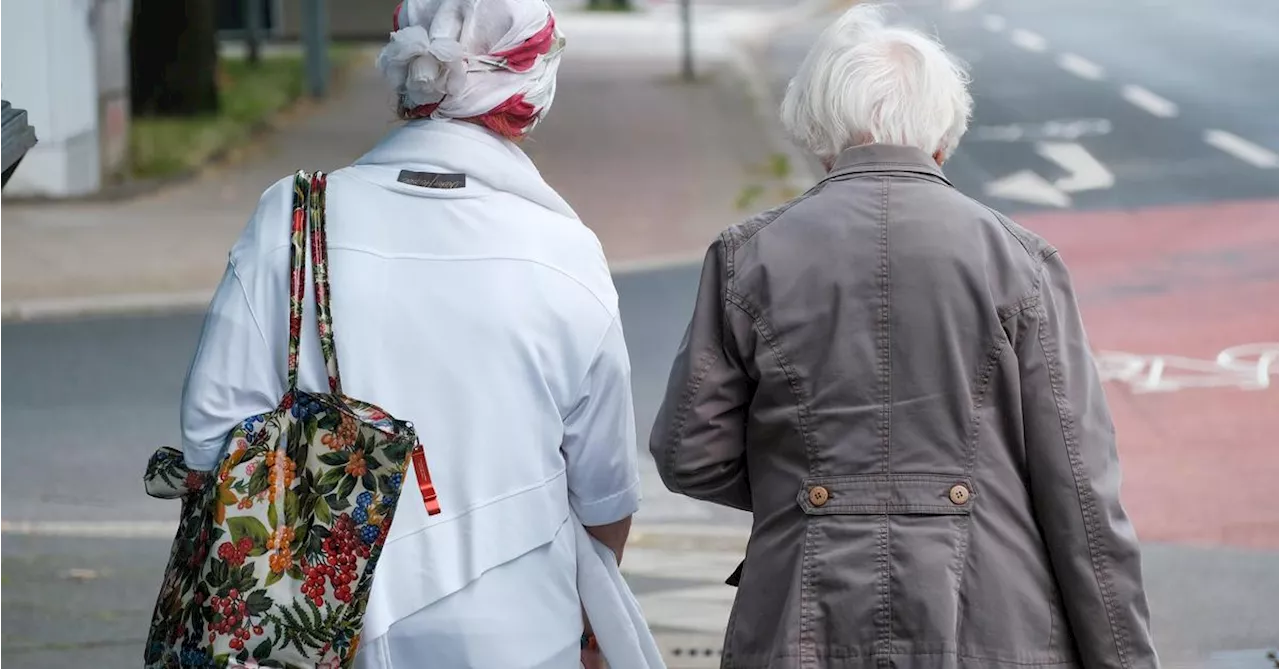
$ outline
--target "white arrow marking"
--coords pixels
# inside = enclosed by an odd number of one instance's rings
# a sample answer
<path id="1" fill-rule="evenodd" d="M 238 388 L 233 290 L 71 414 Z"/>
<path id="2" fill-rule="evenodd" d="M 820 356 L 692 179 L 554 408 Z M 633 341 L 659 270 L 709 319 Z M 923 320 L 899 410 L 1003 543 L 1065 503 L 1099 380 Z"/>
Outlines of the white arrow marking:
<path id="1" fill-rule="evenodd" d="M 1069 193 L 1114 187 L 1115 180 L 1113 174 L 1100 162 L 1078 143 L 1059 143 L 1043 142 L 1037 144 L 1037 152 L 1043 157 L 1056 163 L 1068 172 L 1068 176 L 1058 179 L 1053 185 L 1056 189 Z"/>
<path id="2" fill-rule="evenodd" d="M 1009 200 L 1017 200 L 1045 206 L 1065 208 L 1071 205 L 1071 198 L 1036 173 L 1029 170 L 1022 170 L 985 185 L 985 191 L 988 195 Z"/>
<path id="3" fill-rule="evenodd" d="M 982 2 L 982 0 L 949 0 L 949 9 L 954 12 L 960 12 L 967 11 L 974 8 Z"/>

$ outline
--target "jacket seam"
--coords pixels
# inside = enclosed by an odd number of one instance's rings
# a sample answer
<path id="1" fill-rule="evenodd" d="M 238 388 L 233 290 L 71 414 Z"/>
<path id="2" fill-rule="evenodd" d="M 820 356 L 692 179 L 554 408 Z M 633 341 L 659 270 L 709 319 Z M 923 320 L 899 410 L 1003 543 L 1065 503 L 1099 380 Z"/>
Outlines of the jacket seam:
<path id="1" fill-rule="evenodd" d="M 271 348 L 252 303 L 238 271 L 238 268 L 233 258 L 229 258 L 229 264 L 231 271 L 241 295 L 245 302 L 246 308 L 258 334 L 266 350 L 270 351 Z"/>
<path id="2" fill-rule="evenodd" d="M 992 334 L 992 343 L 977 378 L 976 385 L 972 393 L 972 418 L 964 471 L 967 478 L 973 479 L 979 445 L 982 420 L 982 411 L 992 387 L 990 381 L 996 365 L 1000 358 L 1004 340 L 1002 336 L 1003 330 Z M 979 490 L 975 490 L 971 504 L 971 514 L 964 517 L 960 522 L 958 541 L 952 571 L 955 577 L 955 593 L 962 593 L 967 572 L 965 566 L 971 541 L 973 523 L 972 514 L 976 513 L 977 501 L 981 496 Z M 963 621 L 957 619 L 957 628 Z"/>
<path id="3" fill-rule="evenodd" d="M 890 652 L 886 653 L 876 652 L 862 652 L 861 648 L 854 646 L 829 647 L 823 656 L 828 658 L 847 659 L 900 657 L 923 657 L 952 656 L 963 659 L 997 663 L 1003 665 L 1030 667 L 1049 666 L 1047 667 L 1076 666 L 1070 657 L 1064 656 L 1056 659 L 1034 660 L 1022 660 L 965 653 L 953 650 Z M 793 654 L 785 652 L 752 654 L 751 657 L 793 657 Z"/>
<path id="4" fill-rule="evenodd" d="M 330 252 L 338 250 L 367 255 L 384 260 L 450 263 L 477 262 L 499 262 L 526 263 L 541 267 L 566 278 L 587 292 L 593 299 L 611 317 L 617 316 L 618 312 L 590 286 L 572 273 L 553 264 L 533 258 L 499 255 L 453 256 L 435 256 L 423 254 L 401 253 L 386 253 L 363 247 L 342 243 L 330 243 L 328 247 Z M 267 263 L 266 257 L 289 247 L 288 243 L 273 246 L 252 255 L 251 262 Z M 234 250 L 231 261 L 234 265 Z"/>
<path id="5" fill-rule="evenodd" d="M 1071 465 L 1074 482 L 1086 533 L 1086 539 L 1092 569 L 1102 595 L 1104 606 L 1120 666 L 1124 668 L 1132 667 L 1126 652 L 1127 634 L 1119 617 L 1114 589 L 1102 555 L 1098 537 L 1100 523 L 1097 517 L 1096 501 L 1085 483 L 1075 426 L 1075 419 L 1066 403 L 1061 384 L 1061 371 L 1056 347 L 1050 343 L 1048 329 L 1044 326 L 1048 318 L 1047 312 L 1042 306 L 1037 313 L 1041 321 L 1038 337 L 1038 342 L 1046 361 L 1065 448 Z"/>
<path id="6" fill-rule="evenodd" d="M 917 181 L 945 187 L 955 190 L 954 185 L 944 177 L 940 177 L 931 173 L 916 171 L 890 170 L 859 170 L 827 178 L 827 183 L 837 183 L 860 178 L 900 179 Z"/>
<path id="7" fill-rule="evenodd" d="M 891 376 L 892 372 L 890 323 L 891 315 L 890 265 L 888 230 L 889 206 L 889 179 L 881 178 L 881 201 L 878 276 L 880 303 L 877 316 L 877 364 L 880 388 L 880 397 L 879 428 L 881 440 L 881 473 L 890 473 L 891 445 L 891 409 L 892 397 Z"/>
<path id="8" fill-rule="evenodd" d="M 877 426 L 881 442 L 881 473 L 887 474 L 891 472 L 892 444 L 892 406 L 891 318 L 890 261 L 889 246 L 889 201 L 890 179 L 882 176 L 880 180 L 879 253 L 878 264 L 879 302 L 876 342 L 880 409 Z M 877 536 L 877 587 L 879 598 L 877 616 L 877 646 L 889 647 L 892 641 L 893 616 L 892 611 L 892 590 L 890 560 L 890 536 L 889 517 L 886 513 L 880 520 Z M 887 668 L 887 659 L 877 664 Z"/>
<path id="9" fill-rule="evenodd" d="M 765 211 L 735 227 L 743 232 L 742 245 L 747 243 L 758 233 L 773 223 L 791 208 L 821 192 L 826 187 L 826 180 L 820 182 L 801 195 L 771 210 Z M 741 245 L 734 245 L 735 252 Z"/>
<path id="10" fill-rule="evenodd" d="M 941 483 L 957 481 L 962 478 L 966 479 L 971 478 L 969 474 L 926 473 L 908 471 L 910 472 L 891 472 L 887 475 L 883 473 L 818 476 L 810 477 L 807 482 L 813 484 L 821 484 L 834 485 L 842 483 L 854 483 L 862 481 L 895 481 Z"/>
<path id="11" fill-rule="evenodd" d="M 675 465 L 677 451 L 696 395 L 711 368 L 718 358 L 714 351 L 714 347 L 709 347 L 698 357 L 702 362 L 682 394 L 676 418 L 673 422 L 673 427 L 669 436 L 666 451 L 666 461 L 664 469 L 673 492 L 685 494 L 685 487 L 681 484 Z"/>
<path id="12" fill-rule="evenodd" d="M 803 389 L 800 385 L 798 374 L 781 349 L 766 319 L 741 296 L 735 292 L 726 289 L 727 304 L 734 306 L 752 320 L 753 325 L 770 350 L 786 378 L 797 410 L 797 427 L 805 444 L 810 477 L 819 475 L 815 468 L 817 459 L 816 445 L 812 437 L 809 421 L 809 409 Z"/>
<path id="13" fill-rule="evenodd" d="M 807 515 L 815 516 L 830 515 L 927 515 L 954 516 L 971 515 L 972 506 L 957 506 L 941 502 L 934 504 L 918 504 L 886 502 L 882 504 L 856 504 L 836 505 L 828 504 L 821 507 L 808 507 L 804 509 Z"/>
<path id="14" fill-rule="evenodd" d="M 615 315 L 607 324 L 597 343 L 593 348 L 590 356 L 587 361 L 586 370 L 583 375 L 581 380 L 576 384 L 575 392 L 572 396 L 574 403 L 578 402 L 583 396 L 583 391 L 591 375 L 592 367 L 594 367 L 595 361 L 603 349 L 608 336 L 615 324 L 620 321 L 620 315 Z M 562 424 L 573 413 L 573 409 L 568 412 L 560 416 Z"/>
<path id="15" fill-rule="evenodd" d="M 1041 290 L 1044 276 L 1043 267 L 1048 258 L 1056 254 L 1057 250 L 1049 249 L 1038 261 L 1034 269 L 1035 273 L 1031 288 L 1013 303 L 1005 307 L 997 309 L 997 316 L 1002 326 L 1011 319 L 1025 312 L 1038 306 L 1042 303 L 1042 297 Z"/>

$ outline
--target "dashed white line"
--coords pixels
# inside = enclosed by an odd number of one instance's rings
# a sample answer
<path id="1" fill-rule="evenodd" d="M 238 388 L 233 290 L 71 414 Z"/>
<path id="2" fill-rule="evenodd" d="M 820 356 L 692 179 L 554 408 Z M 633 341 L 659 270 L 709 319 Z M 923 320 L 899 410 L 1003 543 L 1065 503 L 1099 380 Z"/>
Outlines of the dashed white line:
<path id="1" fill-rule="evenodd" d="M 1057 59 L 1058 65 L 1065 70 L 1079 77 L 1090 80 L 1101 80 L 1104 76 L 1104 71 L 1102 67 L 1082 57 L 1072 53 L 1063 53 Z"/>
<path id="2" fill-rule="evenodd" d="M 1034 52 L 1044 52 L 1047 48 L 1047 42 L 1043 37 L 1036 33 L 1022 29 L 1014 29 L 1010 36 L 1011 41 L 1017 46 L 1026 50 Z"/>
<path id="3" fill-rule="evenodd" d="M 1122 88 L 1122 95 L 1125 100 L 1151 114 L 1163 118 L 1169 118 L 1178 115 L 1178 108 L 1176 104 L 1140 86 L 1134 85 L 1127 85 Z"/>
<path id="4" fill-rule="evenodd" d="M 1006 20 L 1003 16 L 990 14 L 983 17 L 983 24 L 986 29 L 992 32 L 1000 32 L 1004 30 L 1007 24 Z"/>
<path id="5" fill-rule="evenodd" d="M 1222 130 L 1211 129 L 1205 131 L 1203 138 L 1206 143 L 1247 163 L 1259 168 L 1274 168 L 1280 165 L 1280 160 L 1276 153 L 1233 134 Z"/>

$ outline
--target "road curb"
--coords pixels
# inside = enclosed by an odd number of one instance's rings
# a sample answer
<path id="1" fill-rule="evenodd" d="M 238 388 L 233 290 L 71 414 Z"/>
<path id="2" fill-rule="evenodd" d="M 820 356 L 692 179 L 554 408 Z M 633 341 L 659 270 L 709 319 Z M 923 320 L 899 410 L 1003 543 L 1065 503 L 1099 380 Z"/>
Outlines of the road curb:
<path id="1" fill-rule="evenodd" d="M 22 322 L 65 319 L 100 316 L 140 315 L 189 311 L 201 311 L 207 307 L 213 296 L 212 291 L 193 291 L 189 292 L 154 293 L 141 293 L 7 301 L 0 305 L 0 322 Z"/>

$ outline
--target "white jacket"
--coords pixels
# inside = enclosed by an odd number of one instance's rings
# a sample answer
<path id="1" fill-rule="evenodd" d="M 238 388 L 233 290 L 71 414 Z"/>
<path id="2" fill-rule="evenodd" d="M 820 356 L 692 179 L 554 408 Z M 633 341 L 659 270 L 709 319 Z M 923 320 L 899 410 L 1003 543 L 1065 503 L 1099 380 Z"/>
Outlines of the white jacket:
<path id="1" fill-rule="evenodd" d="M 619 521 L 638 510 L 639 490 L 628 361 L 611 278 L 599 243 L 514 144 L 474 125 L 452 121 L 415 121 L 393 131 L 365 157 L 328 178 L 327 221 L 334 330 L 345 392 L 417 425 L 443 512 L 429 518 L 409 480 L 376 573 L 357 664 L 364 669 L 419 667 L 577 667 L 580 593 L 609 662 L 616 669 L 662 664 L 637 608 L 611 559 L 580 527 Z M 268 189 L 238 243 L 214 300 L 184 389 L 182 419 L 185 458 L 192 468 L 212 469 L 222 457 L 227 434 L 238 421 L 274 408 L 285 388 L 291 177 Z M 300 384 L 305 391 L 327 388 L 309 294 L 302 341 Z"/>

